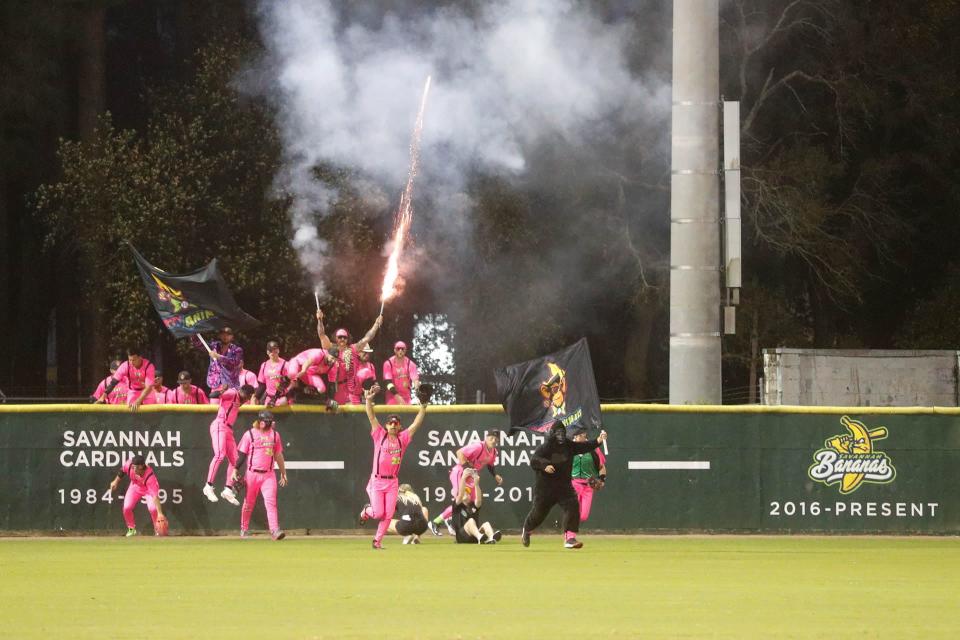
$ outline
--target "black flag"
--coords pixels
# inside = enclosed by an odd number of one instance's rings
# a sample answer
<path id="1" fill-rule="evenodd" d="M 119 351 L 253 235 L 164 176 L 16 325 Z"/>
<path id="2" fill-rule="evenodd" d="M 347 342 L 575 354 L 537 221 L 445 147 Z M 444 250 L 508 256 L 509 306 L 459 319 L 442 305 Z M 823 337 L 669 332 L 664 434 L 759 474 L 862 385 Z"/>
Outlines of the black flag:
<path id="1" fill-rule="evenodd" d="M 588 428 L 601 428 L 600 404 L 589 351 L 586 338 L 581 338 L 578 342 L 562 350 L 540 358 L 496 369 L 495 374 L 499 398 L 510 418 L 511 429 L 523 428 L 535 431 L 546 431 L 554 422 L 559 421 L 569 430 L 576 425 Z"/>
<path id="2" fill-rule="evenodd" d="M 188 274 L 178 275 L 169 274 L 151 265 L 131 244 L 130 246 L 148 294 L 164 325 L 177 338 L 188 336 L 225 327 L 250 328 L 259 325 L 259 321 L 247 314 L 237 306 L 232 294 L 218 272 L 216 258 L 202 268 Z"/>

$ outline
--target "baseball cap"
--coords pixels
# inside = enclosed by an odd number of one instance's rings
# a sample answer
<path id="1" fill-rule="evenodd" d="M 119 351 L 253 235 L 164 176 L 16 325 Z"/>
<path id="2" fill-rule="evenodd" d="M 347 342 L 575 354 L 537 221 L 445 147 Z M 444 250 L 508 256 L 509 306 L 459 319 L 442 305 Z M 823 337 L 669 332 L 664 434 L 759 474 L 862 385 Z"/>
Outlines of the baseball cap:
<path id="1" fill-rule="evenodd" d="M 219 330 L 220 335 L 221 334 L 228 334 L 233 335 L 234 332 L 233 332 L 232 328 L 228 327 L 224 327 Z"/>
<path id="2" fill-rule="evenodd" d="M 272 412 L 268 410 L 261 410 L 258 414 L 258 420 L 269 422 L 275 422 L 274 416 Z"/>
<path id="3" fill-rule="evenodd" d="M 272 340 L 268 342 L 267 341 L 266 348 L 268 350 L 279 349 L 280 345 L 278 341 L 274 341 Z"/>
<path id="4" fill-rule="evenodd" d="M 114 372 L 120 367 L 121 363 L 119 360 L 114 360 L 110 362 L 109 368 L 111 372 Z"/>
<path id="5" fill-rule="evenodd" d="M 342 328 L 339 328 L 335 333 L 335 337 L 349 337 L 349 333 L 346 329 Z"/>
<path id="6" fill-rule="evenodd" d="M 394 345 L 393 349 L 397 350 L 395 349 L 401 348 L 406 349 L 407 347 L 406 343 L 403 341 L 397 341 Z"/>
<path id="7" fill-rule="evenodd" d="M 486 435 L 489 436 L 494 436 L 498 438 L 498 439 L 502 437 L 502 433 L 500 429 L 491 429 L 489 430 L 488 430 Z"/>
<path id="8" fill-rule="evenodd" d="M 135 466 L 142 466 L 146 465 L 146 459 L 144 455 L 140 454 L 133 456 L 131 464 Z"/>
<path id="9" fill-rule="evenodd" d="M 178 382 L 189 382 L 192 380 L 191 375 L 188 371 L 184 370 L 179 373 L 177 377 Z"/>
<path id="10" fill-rule="evenodd" d="M 400 418 L 398 414 L 390 414 L 389 416 L 388 414 L 386 421 L 387 423 L 391 422 L 395 422 L 399 423 L 400 422 Z"/>

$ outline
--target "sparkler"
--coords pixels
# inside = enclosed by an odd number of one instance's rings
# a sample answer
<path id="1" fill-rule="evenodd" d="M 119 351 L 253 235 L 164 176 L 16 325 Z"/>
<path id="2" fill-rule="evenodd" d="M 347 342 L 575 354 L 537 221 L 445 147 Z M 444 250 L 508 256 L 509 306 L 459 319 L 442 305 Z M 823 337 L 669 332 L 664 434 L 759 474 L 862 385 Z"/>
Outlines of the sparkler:
<path id="1" fill-rule="evenodd" d="M 393 246 L 388 260 L 381 292 L 381 302 L 380 315 L 382 315 L 384 307 L 386 301 L 394 297 L 398 292 L 398 286 L 403 284 L 399 276 L 399 264 L 412 221 L 412 196 L 414 180 L 418 171 L 419 161 L 419 150 L 425 107 L 432 77 L 428 76 L 424 87 L 420 105 L 410 145 L 410 163 L 407 184 L 401 196 L 394 223 Z"/>
<path id="2" fill-rule="evenodd" d="M 317 310 L 317 312 L 321 310 L 319 301 L 318 290 L 316 289 L 315 288 L 314 292 Z"/>

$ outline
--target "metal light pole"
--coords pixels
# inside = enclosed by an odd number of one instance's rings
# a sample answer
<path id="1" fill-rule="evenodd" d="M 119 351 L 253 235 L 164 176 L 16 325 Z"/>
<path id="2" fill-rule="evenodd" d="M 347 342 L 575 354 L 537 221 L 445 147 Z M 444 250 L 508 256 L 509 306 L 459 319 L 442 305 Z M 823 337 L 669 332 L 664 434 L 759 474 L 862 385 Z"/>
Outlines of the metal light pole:
<path id="1" fill-rule="evenodd" d="M 721 336 L 719 124 L 719 0 L 673 0 L 673 87 L 672 132 L 670 325 L 670 404 L 721 404 Z"/>

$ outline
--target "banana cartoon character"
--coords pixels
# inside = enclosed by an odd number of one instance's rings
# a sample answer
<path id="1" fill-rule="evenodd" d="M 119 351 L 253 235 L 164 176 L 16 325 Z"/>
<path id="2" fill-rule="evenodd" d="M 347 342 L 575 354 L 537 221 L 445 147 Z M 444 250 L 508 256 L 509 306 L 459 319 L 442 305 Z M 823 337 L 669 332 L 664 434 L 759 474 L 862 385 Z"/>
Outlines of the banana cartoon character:
<path id="1" fill-rule="evenodd" d="M 873 453 L 873 441 L 887 437 L 889 431 L 884 427 L 880 427 L 870 430 L 861 422 L 843 416 L 840 421 L 849 430 L 849 435 L 840 435 L 832 437 L 825 442 L 825 446 L 841 454 L 853 455 Z M 840 491 L 842 495 L 853 492 L 863 481 L 865 474 L 861 473 L 847 473 L 843 475 Z"/>

